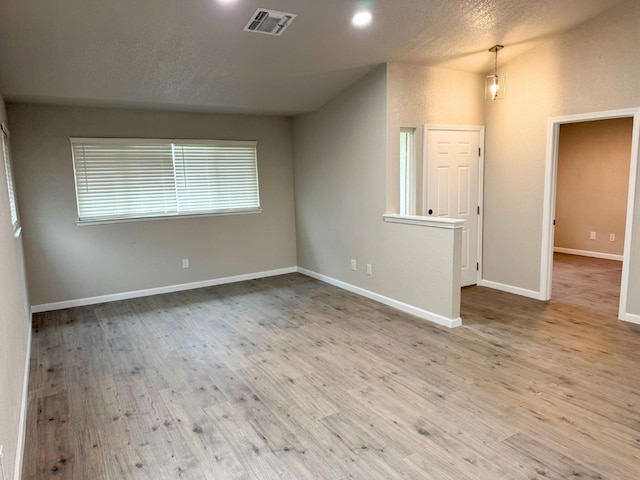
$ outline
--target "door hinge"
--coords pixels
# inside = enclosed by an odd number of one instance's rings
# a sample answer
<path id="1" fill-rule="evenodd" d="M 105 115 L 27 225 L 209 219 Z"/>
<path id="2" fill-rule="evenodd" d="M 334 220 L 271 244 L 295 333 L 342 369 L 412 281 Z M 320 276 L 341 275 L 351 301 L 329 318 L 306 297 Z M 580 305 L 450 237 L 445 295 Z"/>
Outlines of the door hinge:
<path id="1" fill-rule="evenodd" d="M 479 271 L 479 262 L 477 262 L 476 266 L 476 270 Z"/>
<path id="2" fill-rule="evenodd" d="M 480 208 L 481 207 L 477 206 L 477 214 L 480 215 Z"/>
<path id="3" fill-rule="evenodd" d="M 556 224 L 556 220 L 554 218 L 553 222 L 553 226 L 557 225 Z"/>
<path id="4" fill-rule="evenodd" d="M 481 149 L 479 146 L 478 151 L 478 155 L 480 158 L 481 154 Z"/>

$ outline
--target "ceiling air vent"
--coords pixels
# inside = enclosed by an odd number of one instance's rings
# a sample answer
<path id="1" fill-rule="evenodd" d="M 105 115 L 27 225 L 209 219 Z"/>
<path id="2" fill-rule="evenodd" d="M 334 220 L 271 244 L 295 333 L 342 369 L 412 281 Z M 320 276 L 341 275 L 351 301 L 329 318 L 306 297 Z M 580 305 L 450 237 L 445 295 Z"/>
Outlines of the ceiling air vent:
<path id="1" fill-rule="evenodd" d="M 252 17 L 245 27 L 244 31 L 280 36 L 283 32 L 290 24 L 297 15 L 293 14 L 261 8 L 259 8 Z"/>

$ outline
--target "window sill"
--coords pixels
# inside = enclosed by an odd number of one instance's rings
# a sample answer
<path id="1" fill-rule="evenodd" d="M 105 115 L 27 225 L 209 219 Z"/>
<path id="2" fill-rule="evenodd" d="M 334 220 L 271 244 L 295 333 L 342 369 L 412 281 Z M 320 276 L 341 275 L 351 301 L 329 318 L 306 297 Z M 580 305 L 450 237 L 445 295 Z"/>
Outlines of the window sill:
<path id="1" fill-rule="evenodd" d="M 77 220 L 75 225 L 81 227 L 107 224 L 122 223 L 139 222 L 144 221 L 165 220 L 180 219 L 225 216 L 238 215 L 257 214 L 262 213 L 262 208 L 258 208 L 258 209 L 224 212 L 200 214 L 184 215 L 152 216 L 154 217 L 122 218 L 102 220 Z"/>
<path id="2" fill-rule="evenodd" d="M 454 229 L 459 229 L 463 227 L 465 220 L 449 218 L 405 215 L 393 214 L 384 214 L 383 218 L 385 222 L 413 225 L 435 228 Z"/>

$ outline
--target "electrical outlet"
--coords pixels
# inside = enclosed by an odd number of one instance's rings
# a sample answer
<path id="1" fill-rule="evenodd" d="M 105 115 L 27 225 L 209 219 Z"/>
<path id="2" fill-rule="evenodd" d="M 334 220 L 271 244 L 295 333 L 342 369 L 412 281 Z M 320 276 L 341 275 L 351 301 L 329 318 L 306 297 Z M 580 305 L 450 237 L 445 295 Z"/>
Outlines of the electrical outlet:
<path id="1" fill-rule="evenodd" d="M 590 239 L 592 240 L 596 240 L 597 236 L 595 231 L 591 231 L 593 232 L 590 232 Z"/>
<path id="2" fill-rule="evenodd" d="M 351 270 L 356 271 L 357 269 L 357 264 L 355 259 L 351 259 Z"/>
<path id="3" fill-rule="evenodd" d="M 612 232 L 609 236 L 609 241 L 611 242 L 615 242 L 615 234 L 613 233 Z"/>
<path id="4" fill-rule="evenodd" d="M 367 264 L 366 267 L 366 271 L 367 275 L 372 275 L 372 266 L 371 264 Z"/>
<path id="5" fill-rule="evenodd" d="M 185 269 L 189 268 L 189 260 L 187 257 L 186 259 L 182 259 L 182 268 Z"/>

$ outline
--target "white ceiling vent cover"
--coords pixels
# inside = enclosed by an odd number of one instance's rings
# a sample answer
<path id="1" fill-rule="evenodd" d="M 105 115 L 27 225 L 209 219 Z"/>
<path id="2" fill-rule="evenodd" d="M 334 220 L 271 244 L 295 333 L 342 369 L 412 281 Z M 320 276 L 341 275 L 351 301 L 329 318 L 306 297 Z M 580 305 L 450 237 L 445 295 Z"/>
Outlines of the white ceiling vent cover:
<path id="1" fill-rule="evenodd" d="M 280 36 L 284 31 L 296 17 L 298 15 L 262 8 L 258 8 L 250 20 L 245 27 L 244 31 L 260 33 L 271 35 Z"/>

